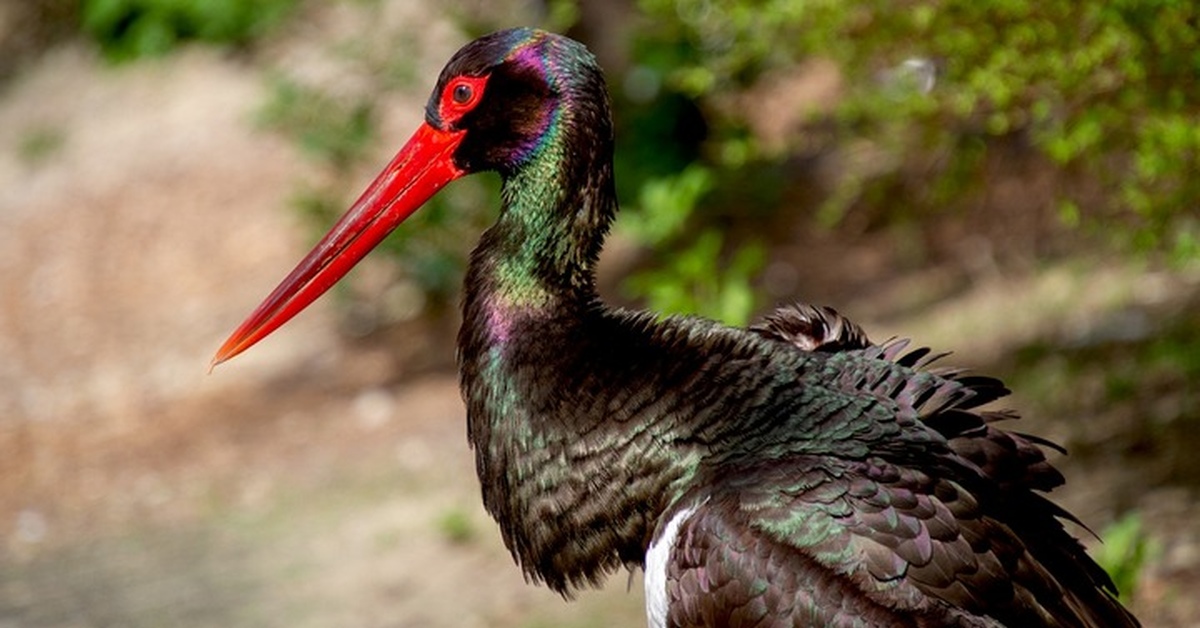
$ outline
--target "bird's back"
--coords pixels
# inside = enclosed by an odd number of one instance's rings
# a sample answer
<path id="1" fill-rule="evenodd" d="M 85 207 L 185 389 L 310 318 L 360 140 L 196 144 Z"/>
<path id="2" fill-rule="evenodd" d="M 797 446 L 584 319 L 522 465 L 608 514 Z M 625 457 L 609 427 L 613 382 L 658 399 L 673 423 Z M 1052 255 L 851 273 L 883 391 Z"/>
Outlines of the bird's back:
<path id="1" fill-rule="evenodd" d="M 979 408 L 1009 392 L 996 380 L 930 366 L 935 357 L 923 349 L 908 351 L 901 341 L 874 347 L 857 327 L 830 311 L 804 307 L 781 310 L 751 330 L 784 351 L 806 354 L 795 385 L 806 399 L 793 415 L 744 422 L 745 429 L 728 437 L 722 450 L 708 458 L 696 483 L 661 518 L 648 563 L 648 593 L 652 624 L 689 626 L 848 625 L 977 626 L 1133 626 L 1137 621 L 1114 600 L 1112 582 L 1062 525 L 1072 517 L 1039 494 L 1062 483 L 1062 476 L 1047 462 L 1039 439 L 1001 430 L 995 423 L 1015 416 Z"/>

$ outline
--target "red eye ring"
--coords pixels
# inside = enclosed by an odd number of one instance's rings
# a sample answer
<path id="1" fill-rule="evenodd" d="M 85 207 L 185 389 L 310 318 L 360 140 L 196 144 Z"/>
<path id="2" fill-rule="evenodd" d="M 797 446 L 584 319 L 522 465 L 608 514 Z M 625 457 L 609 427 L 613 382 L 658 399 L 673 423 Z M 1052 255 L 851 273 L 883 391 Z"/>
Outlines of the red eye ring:
<path id="1" fill-rule="evenodd" d="M 453 123 L 479 104 L 488 79 L 488 76 L 468 76 L 464 75 L 455 77 L 448 82 L 442 92 L 439 112 L 443 120 L 448 123 Z"/>

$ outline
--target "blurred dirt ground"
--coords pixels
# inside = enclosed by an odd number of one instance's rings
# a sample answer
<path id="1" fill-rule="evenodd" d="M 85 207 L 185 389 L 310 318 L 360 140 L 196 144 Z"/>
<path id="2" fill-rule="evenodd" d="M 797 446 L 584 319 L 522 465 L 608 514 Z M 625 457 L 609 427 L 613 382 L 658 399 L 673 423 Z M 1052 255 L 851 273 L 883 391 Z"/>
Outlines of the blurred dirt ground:
<path id="1" fill-rule="evenodd" d="M 0 593 L 0 628 L 122 626 L 634 626 L 643 622 L 640 577 L 615 574 L 601 592 L 584 592 L 571 604 L 523 580 L 481 507 L 454 373 L 446 368 L 410 369 L 409 355 L 432 354 L 425 362 L 450 364 L 453 337 L 417 324 L 392 332 L 389 343 L 344 341 L 337 336 L 331 303 L 322 301 L 255 350 L 208 375 L 208 359 L 224 337 L 307 249 L 308 237 L 288 208 L 288 197 L 311 169 L 283 139 L 254 129 L 254 113 L 266 97 L 262 71 L 239 58 L 193 48 L 164 60 L 110 68 L 80 46 L 67 43 L 36 60 L 0 92 Z M 988 275 L 908 313 L 900 288 L 876 290 L 834 303 L 881 339 L 897 333 L 962 352 L 976 366 L 1002 359 L 1006 348 L 1075 329 L 1099 329 L 1117 312 L 1177 312 L 1198 290 L 1195 276 L 1085 259 L 1049 265 L 1030 273 Z M 1059 499 L 1100 530 L 1123 508 L 1138 507 L 1165 548 L 1147 574 L 1135 604 L 1150 627 L 1200 624 L 1193 592 L 1200 578 L 1200 528 L 1194 489 L 1172 486 L 1142 491 L 1137 471 L 1093 460 L 1065 465 L 1070 483 Z M 416 124 L 429 81 L 461 37 L 445 24 L 420 24 L 422 58 L 417 91 L 387 113 L 383 132 L 394 145 Z M 1033 417 L 1022 428 L 1066 441 L 1089 429 Z M 303 31 L 277 45 L 276 61 L 306 63 Z M 932 271 L 891 283 L 938 293 L 942 275 Z M 327 15 L 337 28 L 356 28 L 355 16 Z M 807 248 L 812 260 L 838 245 L 827 241 Z M 391 20 L 412 19 L 401 7 Z"/>

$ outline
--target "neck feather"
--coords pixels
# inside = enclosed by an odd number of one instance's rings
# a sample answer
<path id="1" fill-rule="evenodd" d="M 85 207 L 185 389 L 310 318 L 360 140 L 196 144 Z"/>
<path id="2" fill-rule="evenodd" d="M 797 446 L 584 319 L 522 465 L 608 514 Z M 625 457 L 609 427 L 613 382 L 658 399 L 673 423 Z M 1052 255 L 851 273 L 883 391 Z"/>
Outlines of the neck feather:
<path id="1" fill-rule="evenodd" d="M 586 371 L 597 319 L 607 319 L 594 288 L 594 266 L 615 209 L 610 150 L 605 146 L 566 153 L 567 142 L 552 144 L 521 170 L 504 177 L 502 214 L 473 253 L 466 281 L 463 324 L 458 341 L 463 392 L 468 406 L 468 436 L 475 452 L 485 505 L 498 521 L 508 547 L 528 575 L 563 593 L 585 583 L 594 583 L 619 566 L 639 564 L 662 504 L 657 502 L 678 474 L 666 468 L 650 477 L 625 477 L 638 466 L 625 458 L 657 455 L 658 442 L 650 432 L 625 433 L 613 427 L 605 407 L 581 407 L 583 398 L 600 405 L 604 391 L 601 381 L 575 382 L 579 389 L 569 393 L 560 388 Z"/>
<path id="2" fill-rule="evenodd" d="M 533 305 L 565 300 L 581 303 L 595 300 L 594 268 L 605 237 L 616 213 L 615 192 L 612 173 L 612 133 L 603 126 L 594 133 L 579 131 L 579 113 L 568 115 L 563 113 L 563 122 L 553 125 L 537 149 L 519 168 L 503 174 L 502 196 L 503 208 L 496 224 L 484 234 L 473 256 L 467 289 L 482 288 L 511 303 Z"/>
<path id="3" fill-rule="evenodd" d="M 606 376 L 594 377 L 598 363 L 615 357 L 605 336 L 635 331 L 614 325 L 614 317 L 599 303 L 594 284 L 594 266 L 616 209 L 612 172 L 612 130 L 605 98 L 576 99 L 555 112 L 554 123 L 519 167 L 501 172 L 503 208 L 496 224 L 486 231 L 472 256 L 467 275 L 459 353 L 462 386 L 468 409 L 468 436 L 475 452 L 486 507 L 500 525 L 506 544 L 527 574 L 564 594 L 577 585 L 595 583 L 618 566 L 640 564 L 654 525 L 672 489 L 692 465 L 668 458 L 660 435 L 651 430 L 623 431 L 605 404 Z M 629 371 L 622 360 L 600 373 Z"/>

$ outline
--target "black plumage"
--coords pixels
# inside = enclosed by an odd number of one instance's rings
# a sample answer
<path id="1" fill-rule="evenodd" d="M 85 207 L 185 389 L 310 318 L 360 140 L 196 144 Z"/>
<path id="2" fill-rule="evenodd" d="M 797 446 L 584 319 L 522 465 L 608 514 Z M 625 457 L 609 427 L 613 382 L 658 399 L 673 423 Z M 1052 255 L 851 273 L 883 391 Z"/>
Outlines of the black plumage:
<path id="1" fill-rule="evenodd" d="M 485 36 L 460 50 L 443 71 L 427 107 L 426 122 L 332 231 L 224 345 L 214 362 L 227 360 L 280 325 L 332 284 L 390 230 L 449 180 L 484 169 L 501 174 L 503 209 L 470 257 L 457 356 L 483 500 L 525 575 L 566 595 L 623 567 L 646 569 L 648 619 L 653 626 L 1135 626 L 1138 622 L 1116 601 L 1112 583 L 1062 524 L 1074 519 L 1041 495 L 1064 482 L 1043 454 L 1048 443 L 998 426 L 1015 415 L 983 407 L 1009 393 L 999 381 L 936 365 L 939 356 L 899 341 L 873 345 L 861 328 L 829 309 L 799 305 L 782 308 L 744 331 L 699 318 L 665 317 L 611 308 L 598 299 L 594 283 L 595 262 L 616 210 L 612 173 L 613 130 L 604 81 L 593 57 L 575 41 L 541 31 L 516 29 Z"/>

